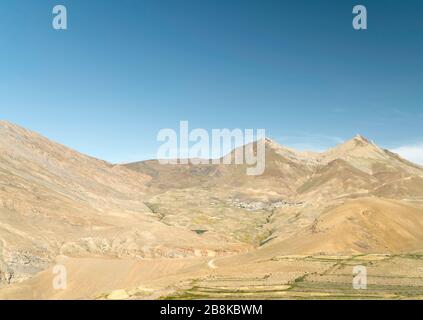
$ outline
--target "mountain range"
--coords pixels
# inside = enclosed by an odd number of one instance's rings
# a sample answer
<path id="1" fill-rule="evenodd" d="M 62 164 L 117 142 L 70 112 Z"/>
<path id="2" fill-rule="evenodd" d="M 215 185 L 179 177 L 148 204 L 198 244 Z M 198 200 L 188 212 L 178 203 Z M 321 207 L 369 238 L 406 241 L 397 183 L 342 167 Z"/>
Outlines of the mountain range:
<path id="1" fill-rule="evenodd" d="M 161 164 L 156 160 L 119 165 L 89 157 L 9 122 L 0 121 L 0 298 L 96 298 L 101 297 L 142 298 L 159 298 L 178 292 L 195 281 L 209 281 L 221 277 L 234 278 L 234 268 L 250 280 L 263 276 L 264 281 L 275 281 L 272 286 L 289 285 L 292 277 L 313 273 L 302 259 L 288 274 L 279 257 L 350 257 L 364 255 L 417 255 L 423 252 L 423 167 L 408 161 L 359 135 L 325 152 L 301 152 L 285 147 L 270 139 L 265 140 L 266 163 L 265 172 L 259 176 L 246 176 L 246 165 L 202 164 Z M 58 263 L 66 265 L 69 273 L 69 290 L 58 291 L 51 287 L 52 267 Z M 293 276 L 284 281 L 281 274 Z"/>

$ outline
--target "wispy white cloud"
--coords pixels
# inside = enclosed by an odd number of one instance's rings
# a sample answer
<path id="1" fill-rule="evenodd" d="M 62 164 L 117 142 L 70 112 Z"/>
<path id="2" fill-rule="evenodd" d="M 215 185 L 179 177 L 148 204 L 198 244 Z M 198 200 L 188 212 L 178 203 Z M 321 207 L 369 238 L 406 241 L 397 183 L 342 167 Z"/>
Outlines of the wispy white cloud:
<path id="1" fill-rule="evenodd" d="M 410 145 L 406 145 L 402 146 L 392 149 L 392 151 L 398 154 L 402 157 L 410 161 L 423 165 L 423 142 L 419 143 L 418 143 Z"/>

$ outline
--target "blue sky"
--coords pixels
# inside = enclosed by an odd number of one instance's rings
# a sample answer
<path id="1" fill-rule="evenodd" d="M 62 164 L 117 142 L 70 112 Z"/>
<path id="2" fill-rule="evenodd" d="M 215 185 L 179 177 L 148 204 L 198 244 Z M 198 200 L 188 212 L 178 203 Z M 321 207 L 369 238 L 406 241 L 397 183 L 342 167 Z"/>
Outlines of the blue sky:
<path id="1" fill-rule="evenodd" d="M 125 162 L 154 158 L 159 144 L 156 140 L 157 132 L 163 128 L 178 128 L 180 120 L 189 120 L 191 128 L 265 128 L 269 136 L 286 145 L 303 149 L 323 150 L 360 133 L 382 146 L 396 150 L 412 160 L 423 162 L 423 40 L 423 2 L 417 0 L 399 1 L 385 0 L 360 1 L 336 0 L 311 1 L 255 0 L 44 0 L 2 0 L 0 4 L 0 118 L 19 124 L 87 154 L 114 162 Z M 57 31 L 52 28 L 52 7 L 57 4 L 66 5 L 68 12 L 68 31 Z M 357 4 L 366 5 L 368 12 L 368 31 L 357 31 L 352 28 L 352 7 Z"/>

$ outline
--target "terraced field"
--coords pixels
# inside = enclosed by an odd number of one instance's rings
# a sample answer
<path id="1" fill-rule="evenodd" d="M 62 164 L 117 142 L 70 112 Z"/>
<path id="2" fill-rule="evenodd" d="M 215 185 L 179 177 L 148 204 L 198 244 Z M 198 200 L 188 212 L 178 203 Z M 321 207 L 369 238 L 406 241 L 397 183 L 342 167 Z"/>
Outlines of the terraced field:
<path id="1" fill-rule="evenodd" d="M 268 261 L 262 261 L 255 264 L 256 270 L 260 269 L 266 272 L 249 276 L 237 276 L 233 274 L 233 270 L 222 270 L 223 274 L 209 275 L 204 278 L 192 280 L 189 289 L 178 290 L 163 299 L 423 299 L 423 255 L 358 255 L 356 256 L 285 256 L 275 257 Z M 355 290 L 352 284 L 354 266 L 364 266 L 367 270 L 367 289 Z M 303 268 L 304 272 L 292 271 L 295 264 L 299 271 Z"/>

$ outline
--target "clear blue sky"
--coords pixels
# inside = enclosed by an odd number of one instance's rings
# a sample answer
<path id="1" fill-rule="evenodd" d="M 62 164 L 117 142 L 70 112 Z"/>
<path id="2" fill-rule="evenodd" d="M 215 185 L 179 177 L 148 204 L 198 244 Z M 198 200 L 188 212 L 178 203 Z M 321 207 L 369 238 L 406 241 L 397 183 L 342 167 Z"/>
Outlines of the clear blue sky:
<path id="1" fill-rule="evenodd" d="M 388 148 L 423 147 L 423 1 L 374 0 L 370 1 L 326 0 L 322 1 L 244 0 L 23 0 L 1 0 L 0 5 L 0 118 L 14 122 L 87 154 L 114 162 L 133 161 L 154 157 L 157 149 L 156 134 L 162 128 L 178 128 L 179 120 L 189 120 L 191 127 L 214 128 L 265 128 L 268 135 L 285 144 L 299 148 L 324 149 L 360 133 Z M 368 31 L 357 31 L 352 28 L 352 7 L 357 4 L 365 4 L 368 10 Z M 61 3 L 68 8 L 68 31 L 57 31 L 52 28 L 52 7 Z"/>

